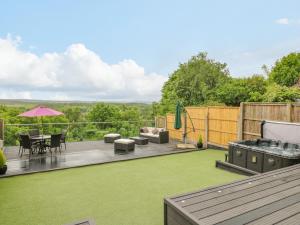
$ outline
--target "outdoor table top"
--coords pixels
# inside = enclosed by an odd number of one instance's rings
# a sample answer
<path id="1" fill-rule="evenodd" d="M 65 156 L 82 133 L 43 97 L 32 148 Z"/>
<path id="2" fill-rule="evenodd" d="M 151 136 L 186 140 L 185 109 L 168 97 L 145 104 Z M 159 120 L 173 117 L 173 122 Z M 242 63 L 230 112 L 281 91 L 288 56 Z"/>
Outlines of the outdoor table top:
<path id="1" fill-rule="evenodd" d="M 39 135 L 37 136 L 33 136 L 29 138 L 32 140 L 39 140 L 50 139 L 51 137 L 51 135 Z"/>
<path id="2" fill-rule="evenodd" d="M 287 167 L 277 170 L 253 176 L 249 178 L 235 182 L 220 186 L 212 187 L 195 192 L 169 198 L 165 198 L 165 221 L 172 220 L 176 217 L 189 222 L 183 223 L 194 225 L 203 224 L 207 225 L 212 224 L 220 224 L 224 225 L 237 224 L 259 224 L 263 225 L 274 224 L 299 224 L 300 214 L 300 163 L 298 165 Z"/>

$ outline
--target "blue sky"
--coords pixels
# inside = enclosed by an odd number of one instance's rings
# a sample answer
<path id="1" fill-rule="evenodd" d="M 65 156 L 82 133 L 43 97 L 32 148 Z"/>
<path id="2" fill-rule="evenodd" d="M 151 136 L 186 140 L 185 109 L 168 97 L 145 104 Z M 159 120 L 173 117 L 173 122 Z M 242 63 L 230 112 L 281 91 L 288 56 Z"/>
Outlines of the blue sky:
<path id="1" fill-rule="evenodd" d="M 211 58 L 227 63 L 232 76 L 245 76 L 254 73 L 260 73 L 262 64 L 272 65 L 276 59 L 291 51 L 300 51 L 300 1 L 293 0 L 279 1 L 260 1 L 256 0 L 248 1 L 229 0 L 225 1 L 195 1 L 156 1 L 94 1 L 90 0 L 38 1 L 31 0 L 23 1 L 12 1 L 1 2 L 0 15 L 0 38 L 7 39 L 7 33 L 14 38 L 20 36 L 22 40 L 17 46 L 18 51 L 29 52 L 41 58 L 46 53 L 63 53 L 71 45 L 80 43 L 100 57 L 102 61 L 110 65 L 117 64 L 126 59 L 130 59 L 145 70 L 145 76 L 154 73 L 166 77 L 175 70 L 180 62 L 184 62 L 193 55 L 205 50 Z"/>

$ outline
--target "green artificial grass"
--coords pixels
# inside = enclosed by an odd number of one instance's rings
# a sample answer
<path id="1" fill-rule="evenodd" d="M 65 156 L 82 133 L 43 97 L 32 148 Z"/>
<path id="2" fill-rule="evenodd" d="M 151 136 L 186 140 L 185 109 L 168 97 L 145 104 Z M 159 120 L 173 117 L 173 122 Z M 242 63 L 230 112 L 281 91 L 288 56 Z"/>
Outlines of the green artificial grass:
<path id="1" fill-rule="evenodd" d="M 209 186 L 222 184 L 243 178 L 242 176 L 215 168 L 215 160 L 224 158 L 224 151 L 210 150 L 194 152 L 121 162 L 64 170 L 0 179 L 0 225 L 61 225 L 85 218 L 93 218 L 98 225 L 163 225 L 163 197 L 170 196 L 197 190 Z"/>

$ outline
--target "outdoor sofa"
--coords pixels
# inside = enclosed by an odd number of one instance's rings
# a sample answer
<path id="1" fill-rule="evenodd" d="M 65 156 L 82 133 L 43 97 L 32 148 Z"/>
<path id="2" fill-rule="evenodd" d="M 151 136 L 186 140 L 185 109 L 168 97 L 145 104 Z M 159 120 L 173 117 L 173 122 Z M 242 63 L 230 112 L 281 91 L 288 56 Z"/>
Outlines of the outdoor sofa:
<path id="1" fill-rule="evenodd" d="M 168 131 L 163 128 L 148 127 L 144 127 L 140 129 L 140 137 L 148 138 L 149 140 L 149 142 L 161 144 L 170 142 L 169 141 L 169 131 Z"/>

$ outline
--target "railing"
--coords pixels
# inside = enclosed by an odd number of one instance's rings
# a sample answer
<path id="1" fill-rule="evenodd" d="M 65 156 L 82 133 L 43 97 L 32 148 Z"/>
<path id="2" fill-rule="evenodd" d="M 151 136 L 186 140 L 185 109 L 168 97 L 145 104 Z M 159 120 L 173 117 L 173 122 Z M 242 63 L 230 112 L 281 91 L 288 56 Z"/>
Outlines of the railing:
<path id="1" fill-rule="evenodd" d="M 135 136 L 139 134 L 139 129 L 144 126 L 155 126 L 155 120 L 140 120 L 138 121 L 122 121 L 100 122 L 90 122 L 86 121 L 82 122 L 56 123 L 47 123 L 39 124 L 41 123 L 23 124 L 5 124 L 4 135 L 5 146 L 13 146 L 19 144 L 18 139 L 18 134 L 22 133 L 26 133 L 30 130 L 35 129 L 39 129 L 41 133 L 48 134 L 52 134 L 62 132 L 62 130 L 67 130 L 67 141 L 71 142 L 74 141 L 97 140 L 101 140 L 105 134 L 110 133 L 120 133 L 124 137 Z"/>

